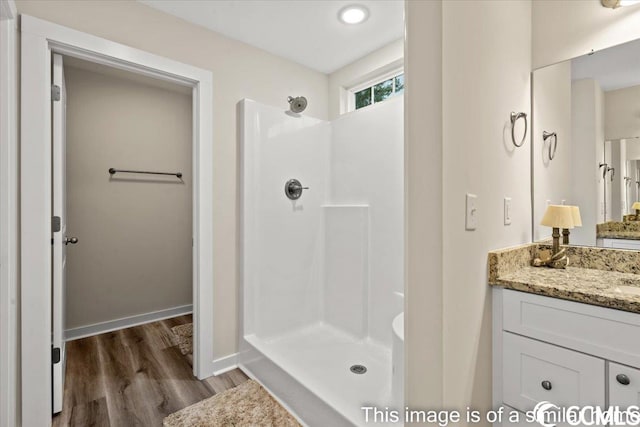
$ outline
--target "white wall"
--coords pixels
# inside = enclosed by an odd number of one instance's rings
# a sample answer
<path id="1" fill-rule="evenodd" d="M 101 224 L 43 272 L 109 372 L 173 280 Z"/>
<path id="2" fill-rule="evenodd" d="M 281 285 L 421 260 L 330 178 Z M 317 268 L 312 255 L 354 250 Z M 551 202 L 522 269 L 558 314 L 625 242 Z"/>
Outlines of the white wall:
<path id="1" fill-rule="evenodd" d="M 443 185 L 444 191 L 442 228 L 444 232 L 444 407 L 462 409 L 470 406 L 483 411 L 492 407 L 491 382 L 491 291 L 487 284 L 487 253 L 491 250 L 531 241 L 530 142 L 518 149 L 514 148 L 510 134 L 510 111 L 530 112 L 531 30 L 531 1 L 444 1 L 443 6 Z M 478 195 L 478 228 L 474 231 L 465 231 L 465 192 Z M 505 196 L 512 197 L 512 225 L 503 224 L 503 200 Z"/>
<path id="2" fill-rule="evenodd" d="M 596 224 L 604 221 L 604 190 L 602 174 L 602 170 L 598 168 L 599 163 L 604 162 L 604 98 L 603 93 L 596 81 L 591 79 L 583 79 L 572 82 L 572 109 L 573 161 L 573 166 L 571 170 L 572 202 L 581 208 L 582 227 L 573 229 L 571 233 L 571 244 L 592 246 L 596 244 L 596 235 L 595 230 Z"/>
<path id="3" fill-rule="evenodd" d="M 615 10 L 603 7 L 600 0 L 556 0 L 554 1 L 533 1 L 533 50 L 532 54 L 533 62 L 533 68 L 537 68 L 586 54 L 592 50 L 596 51 L 619 44 L 640 38 L 640 6 L 621 7 Z"/>
<path id="4" fill-rule="evenodd" d="M 212 71 L 213 75 L 214 136 L 212 165 L 214 182 L 214 257 L 212 261 L 214 274 L 214 352 L 216 359 L 237 351 L 237 244 L 238 210 L 236 116 L 236 103 L 246 97 L 285 108 L 287 95 L 303 94 L 309 99 L 308 114 L 315 117 L 328 118 L 328 76 L 322 74 L 187 22 L 134 1 L 25 0 L 16 2 L 20 12 L 179 61 Z"/>
<path id="5" fill-rule="evenodd" d="M 605 136 L 607 140 L 611 140 L 629 137 L 640 137 L 640 85 L 622 89 L 605 92 Z"/>
<path id="6" fill-rule="evenodd" d="M 403 66 L 404 46 L 404 39 L 399 39 L 373 52 L 334 72 L 329 75 L 329 119 L 332 120 L 338 117 L 342 113 L 347 111 L 348 96 L 347 89 L 364 82 L 386 72 Z"/>
<path id="7" fill-rule="evenodd" d="M 342 116 L 332 122 L 332 142 L 330 168 L 330 202 L 337 205 L 363 204 L 369 206 L 369 285 L 367 290 L 368 336 L 391 347 L 391 323 L 394 317 L 403 310 L 403 299 L 395 293 L 403 293 L 404 261 L 404 190 L 403 162 L 404 156 L 403 133 L 404 101 L 402 95 Z M 341 300 L 334 300 L 334 305 L 340 304 Z"/>
<path id="8" fill-rule="evenodd" d="M 533 125 L 532 129 L 533 141 L 533 173 L 535 177 L 533 184 L 533 207 L 534 241 L 542 240 L 551 236 L 552 231 L 549 227 L 541 226 L 540 222 L 546 210 L 547 200 L 554 204 L 561 204 L 564 199 L 567 204 L 572 204 L 570 176 L 573 156 L 571 126 L 571 61 L 567 61 L 536 70 L 533 74 Z M 557 150 L 553 161 L 549 157 L 549 147 L 552 139 L 542 140 L 544 131 L 557 133 Z"/>

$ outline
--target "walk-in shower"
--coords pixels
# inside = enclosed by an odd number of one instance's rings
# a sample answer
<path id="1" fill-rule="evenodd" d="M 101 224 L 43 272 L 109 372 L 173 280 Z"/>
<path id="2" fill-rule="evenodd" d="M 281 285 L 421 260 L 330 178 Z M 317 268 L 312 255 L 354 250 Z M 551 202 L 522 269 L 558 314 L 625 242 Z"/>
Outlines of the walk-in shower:
<path id="1" fill-rule="evenodd" d="M 403 311 L 403 99 L 399 96 L 343 116 L 330 122 L 299 115 L 295 117 L 279 109 L 248 100 L 240 102 L 242 158 L 242 267 L 240 345 L 239 365 L 269 389 L 277 398 L 311 426 L 364 425 L 363 406 L 389 407 L 402 404 L 402 372 L 392 372 L 392 365 L 402 369 L 402 363 L 392 364 L 392 343 L 397 342 L 398 326 L 393 333 L 392 322 Z M 392 374 L 396 391 L 392 394 Z"/>

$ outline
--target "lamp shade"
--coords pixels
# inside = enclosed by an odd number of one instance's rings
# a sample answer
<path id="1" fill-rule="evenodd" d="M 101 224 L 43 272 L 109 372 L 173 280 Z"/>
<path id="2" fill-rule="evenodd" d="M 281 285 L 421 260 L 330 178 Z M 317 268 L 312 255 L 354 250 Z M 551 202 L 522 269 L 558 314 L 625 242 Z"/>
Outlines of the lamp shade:
<path id="1" fill-rule="evenodd" d="M 573 215 L 571 206 L 563 205 L 549 205 L 546 210 L 545 214 L 541 222 L 541 225 L 556 228 L 560 228 L 569 229 L 574 228 Z"/>
<path id="2" fill-rule="evenodd" d="M 574 227 L 581 227 L 582 225 L 580 210 L 578 206 L 571 206 L 572 216 Z"/>
<path id="3" fill-rule="evenodd" d="M 640 210 L 640 202 L 636 202 L 632 205 L 632 209 L 635 210 Z"/>

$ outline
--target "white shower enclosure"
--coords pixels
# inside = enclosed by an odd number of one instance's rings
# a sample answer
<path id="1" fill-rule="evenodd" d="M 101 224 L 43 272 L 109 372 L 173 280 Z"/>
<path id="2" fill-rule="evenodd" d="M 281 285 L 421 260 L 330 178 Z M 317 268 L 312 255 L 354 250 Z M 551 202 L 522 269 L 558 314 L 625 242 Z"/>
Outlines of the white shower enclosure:
<path id="1" fill-rule="evenodd" d="M 392 396 L 392 321 L 403 309 L 404 246 L 403 97 L 397 96 L 384 102 L 344 115 L 330 123 L 248 100 L 240 101 L 242 205 L 241 284 L 240 366 L 265 386 L 306 424 L 323 426 L 361 425 L 365 423 L 363 406 L 390 407 L 392 402 L 402 402 L 402 396 Z M 285 193 L 285 182 L 295 178 L 305 187 L 299 200 L 290 200 Z"/>

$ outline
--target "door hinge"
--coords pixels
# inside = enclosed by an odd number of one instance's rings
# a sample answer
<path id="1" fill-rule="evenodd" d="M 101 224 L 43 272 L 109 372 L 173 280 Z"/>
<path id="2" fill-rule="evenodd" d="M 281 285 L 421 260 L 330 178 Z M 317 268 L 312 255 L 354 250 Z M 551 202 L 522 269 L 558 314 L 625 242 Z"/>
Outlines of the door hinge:
<path id="1" fill-rule="evenodd" d="M 52 219 L 52 232 L 60 232 L 61 230 L 61 218 L 58 216 L 53 216 Z"/>
<path id="2" fill-rule="evenodd" d="M 52 347 L 52 363 L 55 364 L 59 363 L 61 360 L 61 352 L 60 348 L 56 347 Z"/>
<path id="3" fill-rule="evenodd" d="M 60 101 L 61 97 L 61 90 L 60 86 L 56 85 L 52 85 L 51 90 L 51 96 L 53 101 Z"/>

